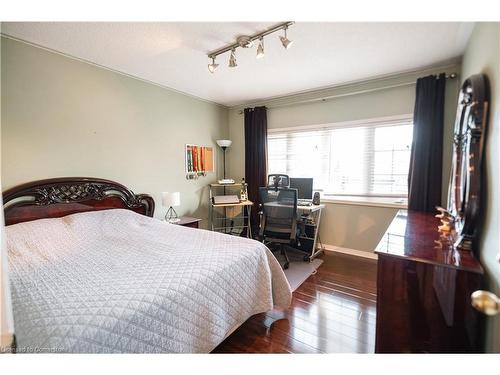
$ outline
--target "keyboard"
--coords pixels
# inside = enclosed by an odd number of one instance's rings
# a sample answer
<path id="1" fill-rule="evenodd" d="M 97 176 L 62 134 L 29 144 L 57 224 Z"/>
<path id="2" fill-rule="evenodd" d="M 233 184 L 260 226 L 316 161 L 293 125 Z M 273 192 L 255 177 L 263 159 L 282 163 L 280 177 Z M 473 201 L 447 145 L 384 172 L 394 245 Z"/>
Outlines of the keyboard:
<path id="1" fill-rule="evenodd" d="M 299 206 L 312 206 L 312 202 L 308 201 L 298 201 L 297 204 Z"/>

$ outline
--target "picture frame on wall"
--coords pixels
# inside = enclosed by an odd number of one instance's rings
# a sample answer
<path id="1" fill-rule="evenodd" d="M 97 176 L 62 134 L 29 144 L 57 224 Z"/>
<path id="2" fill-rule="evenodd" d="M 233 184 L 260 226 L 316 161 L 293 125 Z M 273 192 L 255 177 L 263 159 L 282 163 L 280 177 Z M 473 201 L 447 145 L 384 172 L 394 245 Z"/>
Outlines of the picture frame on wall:
<path id="1" fill-rule="evenodd" d="M 206 146 L 202 146 L 191 144 L 185 144 L 185 170 L 187 179 L 195 179 L 201 176 L 205 176 L 209 173 L 213 173 L 215 169 L 214 160 L 214 152 L 213 147 Z"/>

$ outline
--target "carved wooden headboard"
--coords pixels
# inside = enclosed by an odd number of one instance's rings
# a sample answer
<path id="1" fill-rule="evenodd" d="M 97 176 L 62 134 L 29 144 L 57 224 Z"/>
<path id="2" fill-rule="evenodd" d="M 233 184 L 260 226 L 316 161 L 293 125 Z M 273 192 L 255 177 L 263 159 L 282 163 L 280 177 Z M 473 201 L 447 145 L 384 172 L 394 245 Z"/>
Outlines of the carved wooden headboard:
<path id="1" fill-rule="evenodd" d="M 128 209 L 141 214 L 152 217 L 154 212 L 154 201 L 151 196 L 144 194 L 136 194 L 121 184 L 105 179 L 82 177 L 67 177 L 42 180 L 26 183 L 10 189 L 3 193 L 5 224 L 8 225 L 45 218 L 53 218 L 66 216 L 74 213 L 117 208 Z"/>

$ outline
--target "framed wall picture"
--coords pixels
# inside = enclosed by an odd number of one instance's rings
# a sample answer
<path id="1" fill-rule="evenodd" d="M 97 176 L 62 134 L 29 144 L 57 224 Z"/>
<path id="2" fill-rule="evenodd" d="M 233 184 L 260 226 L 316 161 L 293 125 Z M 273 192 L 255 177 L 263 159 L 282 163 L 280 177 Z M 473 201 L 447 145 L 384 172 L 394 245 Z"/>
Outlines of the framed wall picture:
<path id="1" fill-rule="evenodd" d="M 208 173 L 214 172 L 214 156 L 213 147 L 201 146 L 190 144 L 186 144 L 185 149 L 185 163 L 186 179 L 194 179 L 200 176 L 204 176 Z"/>

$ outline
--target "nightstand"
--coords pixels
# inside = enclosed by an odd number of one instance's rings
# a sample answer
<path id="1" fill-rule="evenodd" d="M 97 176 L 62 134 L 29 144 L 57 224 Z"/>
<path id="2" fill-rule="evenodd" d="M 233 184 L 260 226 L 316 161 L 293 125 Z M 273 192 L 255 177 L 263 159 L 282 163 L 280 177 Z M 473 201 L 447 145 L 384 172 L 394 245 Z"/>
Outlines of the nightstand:
<path id="1" fill-rule="evenodd" d="M 178 222 L 174 224 L 184 226 L 186 227 L 199 228 L 199 223 L 202 219 L 191 217 L 185 216 L 181 216 L 179 222 Z"/>

